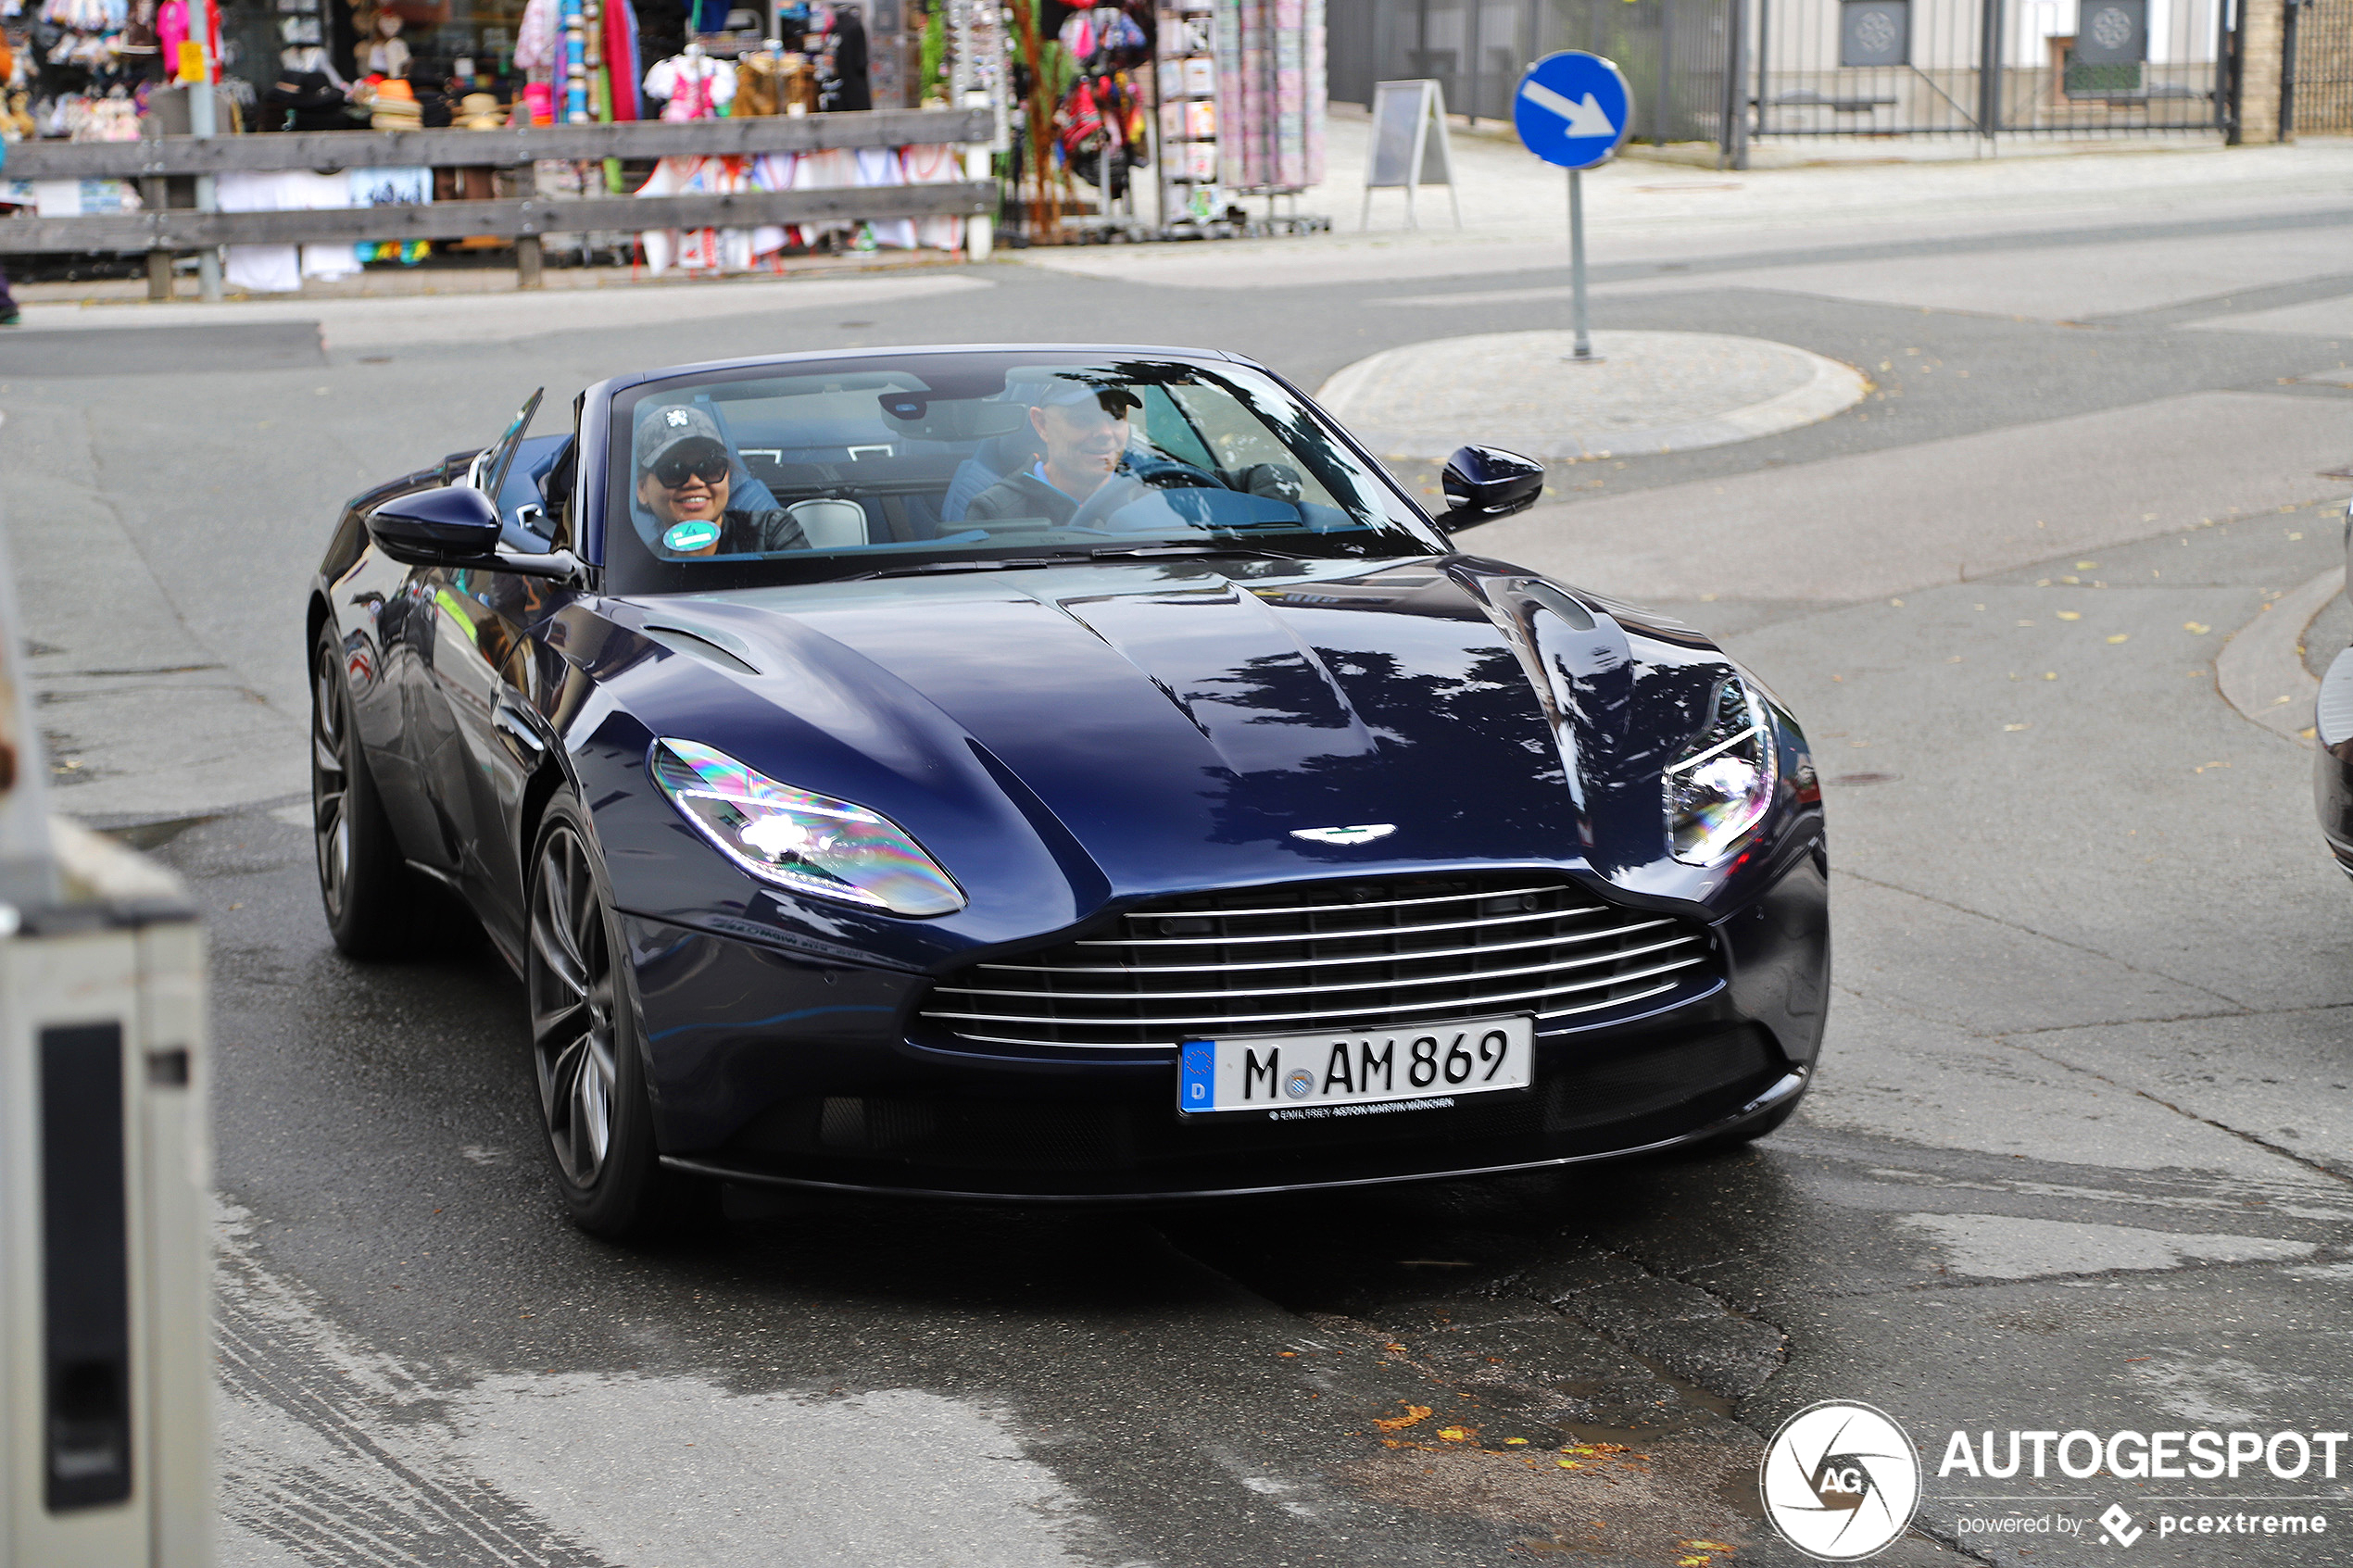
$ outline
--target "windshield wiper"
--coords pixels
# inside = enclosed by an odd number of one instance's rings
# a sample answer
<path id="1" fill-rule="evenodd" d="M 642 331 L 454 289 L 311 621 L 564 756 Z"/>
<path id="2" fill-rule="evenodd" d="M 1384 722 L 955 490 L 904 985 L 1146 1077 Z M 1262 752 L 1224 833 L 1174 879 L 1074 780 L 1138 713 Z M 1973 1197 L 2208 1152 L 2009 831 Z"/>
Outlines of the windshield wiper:
<path id="1" fill-rule="evenodd" d="M 854 582 L 914 575 L 963 573 L 1050 567 L 1104 559 L 1237 555 L 1297 561 L 1344 559 L 1352 558 L 1303 554 L 1237 540 L 1229 543 L 1098 547 L 1048 557 L 999 558 L 946 558 L 878 569 L 830 580 L 836 582 Z"/>
<path id="2" fill-rule="evenodd" d="M 912 575 L 959 573 L 1052 566 L 1081 558 L 1074 556 L 1062 557 L 972 559 L 955 558 L 933 560 L 870 571 L 830 580 L 836 582 L 852 582 Z"/>
<path id="3" fill-rule="evenodd" d="M 1235 542 L 1216 545 L 1185 545 L 1101 547 L 1089 550 L 1086 558 L 1092 559 L 1221 555 L 1245 555 L 1300 561 L 1342 558 L 1281 550 L 1260 545 Z"/>

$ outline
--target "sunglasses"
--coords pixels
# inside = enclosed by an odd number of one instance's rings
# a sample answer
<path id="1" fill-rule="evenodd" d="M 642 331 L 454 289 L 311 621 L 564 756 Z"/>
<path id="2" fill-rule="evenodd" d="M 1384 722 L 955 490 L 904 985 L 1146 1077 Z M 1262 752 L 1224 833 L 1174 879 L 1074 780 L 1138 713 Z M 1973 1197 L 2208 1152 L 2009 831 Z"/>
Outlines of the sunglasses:
<path id="1" fill-rule="evenodd" d="M 714 486 L 728 476 L 732 467 L 731 459 L 724 451 L 712 451 L 695 456 L 666 458 L 655 463 L 648 470 L 662 487 L 674 490 L 685 485 L 690 476 L 698 478 L 707 484 Z"/>

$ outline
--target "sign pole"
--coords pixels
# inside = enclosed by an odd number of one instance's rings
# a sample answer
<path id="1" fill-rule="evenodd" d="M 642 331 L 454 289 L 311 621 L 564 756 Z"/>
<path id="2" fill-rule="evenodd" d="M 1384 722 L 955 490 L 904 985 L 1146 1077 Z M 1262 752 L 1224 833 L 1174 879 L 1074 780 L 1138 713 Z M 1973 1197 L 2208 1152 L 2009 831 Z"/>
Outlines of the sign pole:
<path id="1" fill-rule="evenodd" d="M 1514 91 L 1513 119 L 1522 144 L 1533 155 L 1567 171 L 1573 324 L 1573 353 L 1560 358 L 1577 365 L 1602 363 L 1592 351 L 1590 329 L 1581 171 L 1607 162 L 1623 142 L 1631 124 L 1634 106 L 1622 72 L 1612 61 L 1579 51 L 1559 51 L 1533 62 Z"/>
<path id="2" fill-rule="evenodd" d="M 199 138 L 212 138 L 218 132 L 211 54 L 212 7 L 209 0 L 192 0 L 186 7 L 192 42 L 196 53 L 192 60 L 185 56 L 191 44 L 183 44 L 180 73 L 189 107 L 191 135 Z M 197 249 L 199 300 L 210 304 L 221 303 L 222 294 L 220 250 L 209 245 Z M 212 175 L 203 174 L 195 180 L 195 204 L 200 213 L 217 210 L 216 182 Z"/>
<path id="3" fill-rule="evenodd" d="M 1590 363 L 1593 358 L 1589 333 L 1585 237 L 1581 193 L 1581 169 L 1570 169 L 1567 175 L 1574 335 L 1574 360 Z"/>

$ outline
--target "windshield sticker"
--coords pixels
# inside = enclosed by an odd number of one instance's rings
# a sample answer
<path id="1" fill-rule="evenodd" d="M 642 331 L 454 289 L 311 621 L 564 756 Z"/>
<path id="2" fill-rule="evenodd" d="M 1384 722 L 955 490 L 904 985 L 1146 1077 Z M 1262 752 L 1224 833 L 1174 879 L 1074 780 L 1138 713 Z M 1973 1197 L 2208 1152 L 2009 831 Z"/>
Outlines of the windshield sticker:
<path id="1" fill-rule="evenodd" d="M 662 533 L 662 542 L 667 548 L 681 553 L 694 553 L 707 548 L 718 542 L 721 531 L 715 523 L 706 520 L 681 521 Z"/>

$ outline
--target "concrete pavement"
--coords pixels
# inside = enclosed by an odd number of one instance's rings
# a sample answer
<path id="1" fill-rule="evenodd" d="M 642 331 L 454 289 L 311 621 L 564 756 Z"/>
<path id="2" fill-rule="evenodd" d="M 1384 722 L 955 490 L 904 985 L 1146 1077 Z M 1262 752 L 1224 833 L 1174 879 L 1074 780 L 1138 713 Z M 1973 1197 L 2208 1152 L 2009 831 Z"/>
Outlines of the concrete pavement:
<path id="1" fill-rule="evenodd" d="M 253 767 L 298 768 L 304 686 L 296 608 L 334 504 L 359 482 L 483 439 L 534 384 L 562 394 L 617 367 L 777 346 L 1089 334 L 1237 345 L 1309 386 L 1369 356 L 1482 332 L 1557 331 L 1556 273 L 1465 270 L 1451 241 L 1353 282 L 1340 235 L 1331 277 L 1242 268 L 1243 287 L 1007 265 L 971 287 L 801 308 L 783 290 L 743 310 L 483 339 L 422 301 L 400 339 L 281 364 L 282 338 L 204 325 L 202 371 L 0 378 L 0 459 L 20 566 L 39 576 L 45 721 L 91 759 L 60 804 L 106 787 L 149 817 L 222 813 L 169 838 L 208 909 L 218 957 L 220 1171 L 233 1241 L 231 1562 L 494 1562 L 517 1541 L 555 1563 L 937 1562 L 933 1518 L 1006 1562 L 1498 1564 L 1571 1549 L 1600 1562 L 1681 1562 L 1697 1540 L 1733 1541 L 1743 1564 L 1795 1562 L 1736 1500 L 1764 1433 L 1814 1398 L 1869 1399 L 1931 1444 L 1957 1428 L 2339 1427 L 2353 1240 L 2353 923 L 2309 813 L 2309 752 L 2242 717 L 2216 688 L 2221 639 L 2335 565 L 2353 411 L 2336 342 L 2264 320 L 2353 296 L 2328 247 L 2347 227 L 2334 187 L 2261 190 L 2267 150 L 2086 218 L 2057 201 L 1957 263 L 1931 199 L 1840 250 L 1819 233 L 1692 254 L 1688 276 L 1651 251 L 1596 302 L 1604 330 L 1712 332 L 1786 344 L 1863 370 L 1874 391 L 1833 418 L 1734 445 L 1557 466 L 1548 508 L 1464 537 L 1600 591 L 1650 598 L 1725 640 L 1806 722 L 1831 809 L 1838 994 L 1821 1077 L 1797 1120 L 1750 1152 L 1431 1188 L 1089 1218 L 796 1199 L 742 1205 L 725 1236 L 619 1255 L 565 1229 L 540 1173 L 516 985 L 481 953 L 404 966 L 352 966 L 325 947 L 302 825 L 266 808 L 285 779 L 207 773 L 194 696 L 102 671 L 187 666 L 258 713 Z M 2107 1563 L 2113 1548 L 1964 1531 L 2004 1512 L 2152 1511 L 2162 1486 L 2053 1476 L 1990 1488 L 1939 1483 L 1898 1562 Z M 2312 1543 L 2246 1542 L 2221 1560 L 2148 1537 L 2130 1555 L 2153 1562 L 2309 1563 Z M 1510 1439 L 1629 1446 L 1598 1474 L 1532 1473 Z M 2231 1488 L 2353 1517 L 2345 1477 Z M 2251 250 L 2246 283 L 2215 275 L 2230 245 Z M 805 1539 L 779 1513 L 804 1499 L 823 1518 Z M 1277 252 L 1199 245 L 1184 263 Z"/>

